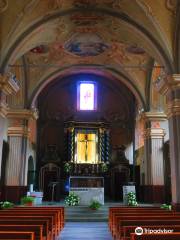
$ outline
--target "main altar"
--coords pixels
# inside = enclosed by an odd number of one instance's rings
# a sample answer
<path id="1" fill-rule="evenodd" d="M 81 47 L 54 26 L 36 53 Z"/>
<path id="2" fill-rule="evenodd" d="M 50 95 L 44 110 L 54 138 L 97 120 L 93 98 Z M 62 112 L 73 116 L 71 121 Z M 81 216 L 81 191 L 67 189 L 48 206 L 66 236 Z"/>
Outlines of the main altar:
<path id="1" fill-rule="evenodd" d="M 68 160 L 73 167 L 69 181 L 69 192 L 75 192 L 80 198 L 80 205 L 89 205 L 92 200 L 96 200 L 103 204 L 104 204 L 104 178 L 102 175 L 102 164 L 109 162 L 109 133 L 108 124 L 104 122 L 82 122 L 72 121 L 66 123 L 67 138 L 68 154 Z"/>
<path id="2" fill-rule="evenodd" d="M 95 200 L 99 202 L 103 205 L 104 205 L 104 178 L 102 177 L 87 177 L 71 176 L 69 179 L 69 185 L 70 187 L 69 192 L 73 192 L 80 197 L 80 205 L 88 205 L 92 202 L 91 201 Z"/>

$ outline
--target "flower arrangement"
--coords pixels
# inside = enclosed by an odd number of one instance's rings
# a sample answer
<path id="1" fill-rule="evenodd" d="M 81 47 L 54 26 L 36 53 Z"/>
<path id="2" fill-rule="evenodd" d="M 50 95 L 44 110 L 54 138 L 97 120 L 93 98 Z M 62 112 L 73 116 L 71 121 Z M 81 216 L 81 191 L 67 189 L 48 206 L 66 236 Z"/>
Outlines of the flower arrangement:
<path id="1" fill-rule="evenodd" d="M 168 210 L 172 210 L 172 206 L 167 204 L 162 204 L 160 208 Z"/>
<path id="2" fill-rule="evenodd" d="M 89 206 L 90 209 L 96 210 L 100 208 L 102 206 L 100 202 L 96 200 L 92 200 Z"/>
<path id="3" fill-rule="evenodd" d="M 104 173 L 108 171 L 108 165 L 106 163 L 102 163 L 100 167 L 102 173 L 103 172 Z"/>
<path id="4" fill-rule="evenodd" d="M 133 192 L 129 192 L 127 195 L 127 199 L 129 207 L 130 206 L 137 206 L 138 204 L 136 198 L 136 194 Z"/>
<path id="5" fill-rule="evenodd" d="M 5 201 L 4 202 L 0 202 L 0 208 L 2 209 L 6 209 L 11 208 L 15 205 L 11 202 Z"/>
<path id="6" fill-rule="evenodd" d="M 64 170 L 66 173 L 70 173 L 72 169 L 72 164 L 68 162 L 65 162 L 64 165 Z"/>
<path id="7" fill-rule="evenodd" d="M 21 204 L 26 205 L 32 205 L 34 201 L 34 197 L 30 196 L 25 196 L 21 198 Z"/>
<path id="8" fill-rule="evenodd" d="M 72 192 L 68 193 L 70 194 L 65 198 L 65 204 L 69 206 L 74 206 L 79 205 L 80 201 L 80 200 L 79 196 Z"/>

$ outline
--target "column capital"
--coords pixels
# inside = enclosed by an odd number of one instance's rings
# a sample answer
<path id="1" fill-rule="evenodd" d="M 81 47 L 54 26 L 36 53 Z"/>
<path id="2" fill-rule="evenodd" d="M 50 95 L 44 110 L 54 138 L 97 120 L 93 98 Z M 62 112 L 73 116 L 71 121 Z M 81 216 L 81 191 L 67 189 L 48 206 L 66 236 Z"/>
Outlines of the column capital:
<path id="1" fill-rule="evenodd" d="M 165 130 L 161 128 L 147 128 L 145 131 L 144 135 L 145 139 L 149 138 L 154 139 L 163 139 L 165 135 Z"/>
<path id="2" fill-rule="evenodd" d="M 167 115 L 163 112 L 143 112 L 141 115 L 142 118 L 146 121 L 166 121 L 167 119 Z"/>
<path id="3" fill-rule="evenodd" d="M 158 92 L 162 94 L 162 95 L 166 95 L 170 89 L 170 91 L 173 90 L 180 89 L 180 74 L 165 75 L 164 73 L 164 75 L 160 75 L 155 82 L 155 86 Z"/>
<path id="4" fill-rule="evenodd" d="M 7 115 L 7 117 L 13 119 L 11 118 L 16 119 L 21 119 L 28 120 L 32 119 L 37 120 L 38 118 L 38 110 L 35 108 L 31 109 L 9 109 Z"/>
<path id="5" fill-rule="evenodd" d="M 5 74 L 4 75 L 0 74 L 0 90 L 4 92 L 7 95 L 9 95 L 17 92 L 19 89 L 20 88 L 15 75 L 9 72 Z"/>
<path id="6" fill-rule="evenodd" d="M 28 139 L 30 131 L 28 127 L 26 126 L 15 126 L 11 127 L 8 127 L 8 136 L 15 137 L 27 137 Z"/>

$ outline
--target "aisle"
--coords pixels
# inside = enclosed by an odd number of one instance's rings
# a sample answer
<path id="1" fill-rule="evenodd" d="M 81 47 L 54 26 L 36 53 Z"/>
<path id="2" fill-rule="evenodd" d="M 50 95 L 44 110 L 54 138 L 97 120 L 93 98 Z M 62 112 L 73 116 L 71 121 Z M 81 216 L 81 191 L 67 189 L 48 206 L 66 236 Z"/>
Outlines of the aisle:
<path id="1" fill-rule="evenodd" d="M 67 222 L 64 229 L 63 230 L 58 239 L 59 240 L 112 240 L 112 238 L 108 228 L 108 224 L 104 222 Z"/>

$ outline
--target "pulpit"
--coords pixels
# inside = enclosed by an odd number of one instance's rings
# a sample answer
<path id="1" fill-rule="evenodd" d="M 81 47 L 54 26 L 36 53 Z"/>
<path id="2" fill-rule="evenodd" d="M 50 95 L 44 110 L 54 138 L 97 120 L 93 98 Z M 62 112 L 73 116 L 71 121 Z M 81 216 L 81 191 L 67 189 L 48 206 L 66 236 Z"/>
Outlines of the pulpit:
<path id="1" fill-rule="evenodd" d="M 80 205 L 88 205 L 90 204 L 92 200 L 96 200 L 102 204 L 103 206 L 104 204 L 104 178 L 102 177 L 92 177 L 86 176 L 88 177 L 71 176 L 69 179 L 69 190 L 70 192 L 74 192 L 76 194 L 80 197 Z"/>

